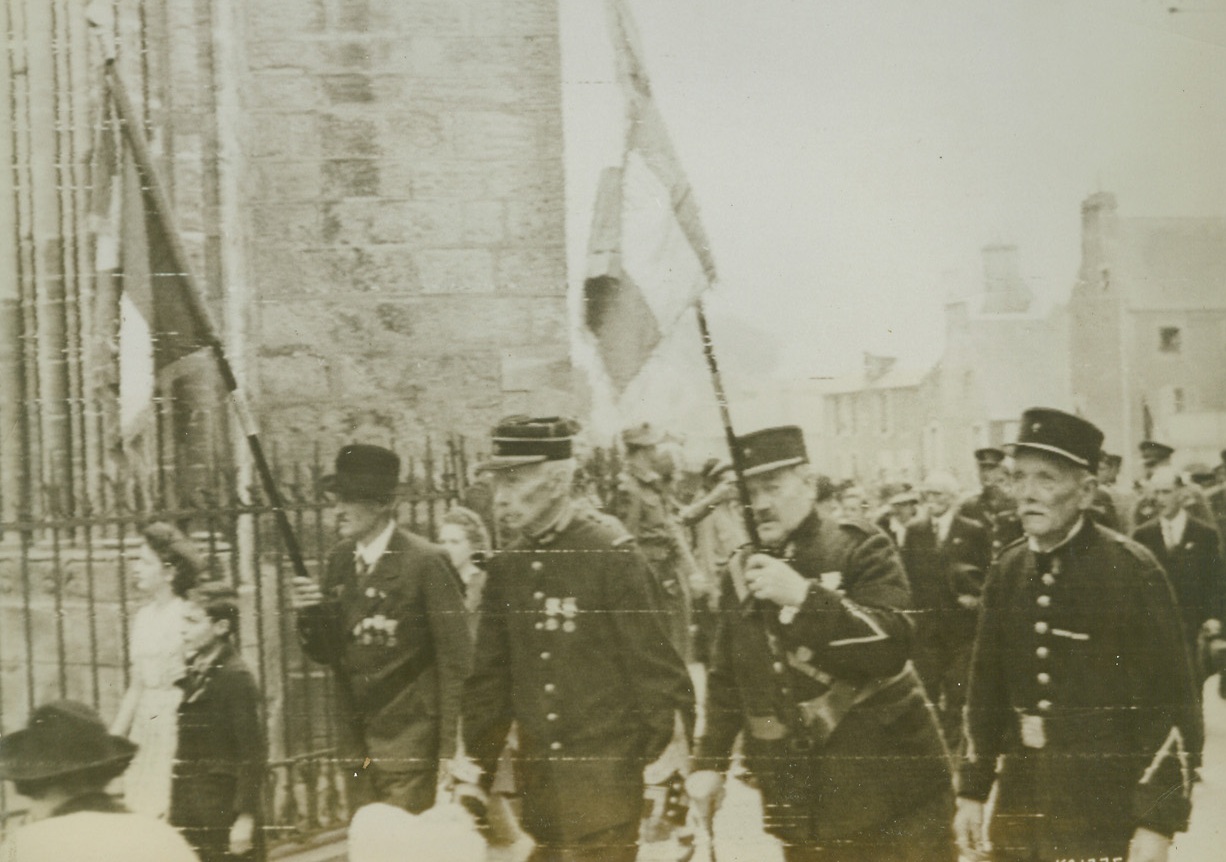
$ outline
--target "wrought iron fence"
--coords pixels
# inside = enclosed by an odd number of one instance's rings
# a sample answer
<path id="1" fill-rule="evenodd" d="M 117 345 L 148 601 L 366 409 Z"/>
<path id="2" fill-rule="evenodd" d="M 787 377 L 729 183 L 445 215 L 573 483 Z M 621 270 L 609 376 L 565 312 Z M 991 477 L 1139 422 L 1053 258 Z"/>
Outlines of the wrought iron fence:
<path id="1" fill-rule="evenodd" d="M 141 602 L 131 582 L 143 526 L 154 520 L 173 522 L 196 540 L 214 576 L 228 579 L 239 593 L 242 610 L 240 646 L 263 691 L 270 753 L 266 806 L 269 843 L 293 841 L 347 822 L 344 782 L 331 755 L 337 735 L 330 671 L 304 657 L 299 648 L 286 584 L 293 572 L 267 503 L 256 488 L 243 488 L 234 473 L 217 470 L 186 506 L 166 511 L 94 510 L 80 503 L 75 512 L 0 523 L 0 731 L 18 730 L 36 704 L 66 696 L 94 704 L 106 719 L 114 715 L 130 681 L 129 622 Z M 399 511 L 401 525 L 433 539 L 440 515 L 465 496 L 468 459 L 463 440 L 452 436 L 440 450 L 428 442 L 422 455 L 405 459 Z M 279 483 L 309 571 L 317 573 L 335 536 L 328 502 L 319 491 L 319 479 L 327 470 L 317 456 L 314 463 L 279 467 Z M 0 789 L 0 825 L 21 816 L 22 801 Z"/>

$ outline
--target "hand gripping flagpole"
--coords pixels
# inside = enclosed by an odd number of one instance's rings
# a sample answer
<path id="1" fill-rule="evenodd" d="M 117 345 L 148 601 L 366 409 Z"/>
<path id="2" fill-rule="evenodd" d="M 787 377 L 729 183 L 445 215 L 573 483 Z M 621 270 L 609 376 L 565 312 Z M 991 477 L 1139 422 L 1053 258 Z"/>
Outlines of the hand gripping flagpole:
<path id="1" fill-rule="evenodd" d="M 106 80 L 124 137 L 131 147 L 136 166 L 165 233 L 170 257 L 183 286 L 183 296 L 202 345 L 211 351 L 224 385 L 232 400 L 239 423 L 248 445 L 258 474 L 295 576 L 309 578 L 298 540 L 291 525 L 261 442 L 257 426 L 244 393 L 241 389 L 207 309 L 203 303 L 172 217 L 173 212 L 123 83 L 117 72 L 114 58 L 109 58 L 105 65 Z"/>

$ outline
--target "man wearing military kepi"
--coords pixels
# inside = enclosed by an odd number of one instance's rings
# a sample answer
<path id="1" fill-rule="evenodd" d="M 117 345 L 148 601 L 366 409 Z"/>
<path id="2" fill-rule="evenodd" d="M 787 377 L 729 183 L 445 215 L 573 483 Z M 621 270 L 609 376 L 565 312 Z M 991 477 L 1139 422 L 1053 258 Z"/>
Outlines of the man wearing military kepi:
<path id="1" fill-rule="evenodd" d="M 351 809 L 372 801 L 388 802 L 416 814 L 434 805 L 441 762 L 455 756 L 461 688 L 470 665 L 471 645 L 461 584 L 443 549 L 396 527 L 393 512 L 401 462 L 396 454 L 380 446 L 355 444 L 342 447 L 336 459 L 336 473 L 324 478 L 324 490 L 335 497 L 341 542 L 330 552 L 320 584 L 309 578 L 295 578 L 292 590 L 300 640 L 306 655 L 335 669 L 342 710 L 340 756 L 351 765 Z"/>
<path id="2" fill-rule="evenodd" d="M 1091 505 L 1103 434 L 1085 419 L 1051 409 L 1026 410 L 1012 454 L 1015 462 L 1012 483 L 1026 537 L 1002 551 L 987 577 L 971 669 L 967 709 L 968 752 L 960 769 L 955 830 L 967 856 L 985 859 L 984 804 L 996 784 L 996 800 L 987 836 L 995 860 L 1114 859 L 1147 862 L 1166 860 L 1171 835 L 1186 828 L 1190 811 L 1190 782 L 1185 753 L 1199 750 L 1202 730 L 1195 686 L 1170 585 L 1154 557 L 1135 541 L 1094 524 L 1083 511 Z"/>
<path id="3" fill-rule="evenodd" d="M 632 537 L 606 519 L 575 506 L 570 498 L 574 469 L 572 438 L 577 426 L 566 419 L 512 417 L 499 424 L 493 434 L 493 457 L 483 466 L 494 473 L 494 514 L 518 540 L 491 559 L 479 617 L 474 669 L 464 688 L 463 733 L 466 751 L 481 771 L 462 780 L 487 786 L 513 720 L 518 726 L 517 774 L 523 799 L 522 825 L 538 844 L 533 859 L 629 862 L 635 858 L 646 778 L 655 784 L 673 771 L 667 756 L 680 753 L 678 765 L 684 766 L 684 728 L 693 722 L 693 688 L 682 659 L 668 639 L 664 618 L 652 600 L 651 574 Z"/>
<path id="4" fill-rule="evenodd" d="M 1006 453 L 1001 449 L 994 447 L 984 447 L 974 451 L 981 492 L 963 501 L 958 508 L 958 515 L 978 522 L 988 530 L 991 538 L 994 555 L 1021 535 L 1022 531 L 1016 513 L 1015 502 L 1006 488 L 1007 484 Z"/>
<path id="5" fill-rule="evenodd" d="M 621 437 L 626 457 L 625 467 L 618 478 L 618 490 L 611 510 L 636 540 L 654 575 L 660 605 L 667 609 L 670 638 L 684 658 L 690 658 L 690 626 L 692 610 L 692 580 L 699 580 L 699 572 L 680 522 L 679 508 L 668 485 L 673 466 L 669 454 L 662 448 L 666 439 L 659 429 L 647 422 L 623 430 Z"/>
<path id="6" fill-rule="evenodd" d="M 816 513 L 813 475 L 799 427 L 765 429 L 738 438 L 762 550 L 744 550 L 730 561 L 723 582 L 720 627 L 709 668 L 705 731 L 699 742 L 687 788 L 700 815 L 709 816 L 718 804 L 734 741 L 743 732 L 745 758 L 763 796 L 765 828 L 783 841 L 787 862 L 851 862 L 855 860 L 929 862 L 955 860 L 956 852 L 948 820 L 953 810 L 949 762 L 935 713 L 908 658 L 913 634 L 905 611 L 910 600 L 907 580 L 893 544 L 864 518 L 826 519 Z"/>

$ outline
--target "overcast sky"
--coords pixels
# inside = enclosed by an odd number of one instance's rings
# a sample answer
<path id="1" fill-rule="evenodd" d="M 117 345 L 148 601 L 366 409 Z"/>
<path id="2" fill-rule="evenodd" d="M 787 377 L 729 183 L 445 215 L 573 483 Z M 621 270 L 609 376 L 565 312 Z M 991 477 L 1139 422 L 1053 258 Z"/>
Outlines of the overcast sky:
<path id="1" fill-rule="evenodd" d="M 993 243 L 1017 244 L 1022 272 L 1038 295 L 1055 302 L 1068 296 L 1078 265 L 1080 201 L 1098 189 L 1115 193 L 1123 216 L 1226 215 L 1226 0 L 1192 0 L 1177 14 L 1150 0 L 632 0 L 656 97 L 697 197 L 721 278 L 711 309 L 730 369 L 786 379 L 854 371 L 866 349 L 925 365 L 940 355 L 943 301 L 951 289 L 971 291 L 981 283 L 981 246 Z M 561 0 L 569 258 L 572 288 L 582 279 L 597 174 L 620 159 L 623 107 L 613 76 L 604 0 Z M 640 386 L 634 398 L 650 403 L 650 387 Z"/>

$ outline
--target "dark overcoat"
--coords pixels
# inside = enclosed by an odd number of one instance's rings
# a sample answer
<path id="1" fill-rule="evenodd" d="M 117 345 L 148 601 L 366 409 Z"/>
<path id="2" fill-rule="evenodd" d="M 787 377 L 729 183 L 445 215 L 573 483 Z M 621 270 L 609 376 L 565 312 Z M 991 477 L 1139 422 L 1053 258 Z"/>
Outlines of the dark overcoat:
<path id="1" fill-rule="evenodd" d="M 463 724 L 465 751 L 478 762 L 489 781 L 513 720 L 517 727 L 516 777 L 523 798 L 522 825 L 540 844 L 573 844 L 597 832 L 639 821 L 643 804 L 643 768 L 662 753 L 673 737 L 676 715 L 693 716 L 693 686 L 680 656 L 669 640 L 663 611 L 652 601 L 651 575 L 632 538 L 613 522 L 589 512 L 576 512 L 541 537 L 521 539 L 491 559 L 480 611 L 473 672 L 464 689 Z"/>
<path id="2" fill-rule="evenodd" d="M 340 700 L 341 756 L 361 763 L 369 756 L 373 768 L 390 774 L 438 770 L 438 760 L 455 754 L 461 690 L 471 662 L 471 644 L 461 583 L 442 549 L 413 534 L 397 529 L 372 570 L 359 579 L 355 573 L 354 540 L 341 541 L 329 556 L 321 587 L 326 601 L 298 612 L 298 628 L 303 649 L 312 659 L 335 668 Z"/>
<path id="3" fill-rule="evenodd" d="M 251 815 L 257 824 L 255 836 L 256 858 L 263 858 L 262 821 L 262 791 L 267 760 L 267 749 L 261 693 L 249 669 L 230 645 L 226 643 L 199 677 L 181 681 L 185 693 L 178 708 L 178 735 L 169 816 L 170 823 L 183 829 L 190 842 L 199 846 L 203 857 L 214 858 L 207 852 L 209 843 L 225 848 L 229 828 L 240 815 Z M 230 858 L 219 850 L 216 858 Z"/>
<path id="4" fill-rule="evenodd" d="M 973 641 L 977 616 L 977 609 L 964 607 L 957 599 L 966 596 L 979 600 L 992 552 L 990 534 L 979 522 L 955 514 L 944 542 L 939 541 L 936 523 L 928 517 L 909 523 L 901 554 L 911 591 L 913 609 L 919 641 L 959 645 Z"/>
<path id="5" fill-rule="evenodd" d="M 1084 519 L 1072 537 L 1050 554 L 1039 554 L 1021 540 L 1005 550 L 989 570 L 973 657 L 967 706 L 969 749 L 959 775 L 959 795 L 985 801 L 994 783 L 1000 784 L 990 831 L 998 852 L 1024 858 L 1127 856 L 1129 838 L 1138 826 L 1167 835 L 1186 828 L 1190 807 L 1190 787 L 1184 754 L 1199 749 L 1202 728 L 1196 692 L 1171 589 L 1155 558 L 1138 543 Z"/>
<path id="6" fill-rule="evenodd" d="M 1154 519 L 1138 527 L 1133 537 L 1153 554 L 1166 573 L 1173 589 L 1183 622 L 1185 638 L 1192 654 L 1196 656 L 1196 641 L 1201 625 L 1208 619 L 1223 620 L 1223 613 L 1226 608 L 1226 578 L 1217 530 L 1189 516 L 1182 538 L 1176 547 L 1169 549 L 1165 545 L 1160 520 Z"/>
<path id="7" fill-rule="evenodd" d="M 767 829 L 791 845 L 823 844 L 878 830 L 910 812 L 937 804 L 929 838 L 938 845 L 947 838 L 952 806 L 949 766 L 937 719 L 908 658 L 913 633 L 906 615 L 910 593 L 896 549 L 885 535 L 865 520 L 822 520 L 813 512 L 795 531 L 783 552 L 789 565 L 812 582 L 806 600 L 788 623 L 774 604 L 742 600 L 735 559 L 724 574 L 720 624 L 709 668 L 705 735 L 699 740 L 696 763 L 703 768 L 726 770 L 736 737 L 744 730 L 745 755 L 764 797 Z M 815 708 L 802 718 L 803 703 Z"/>

